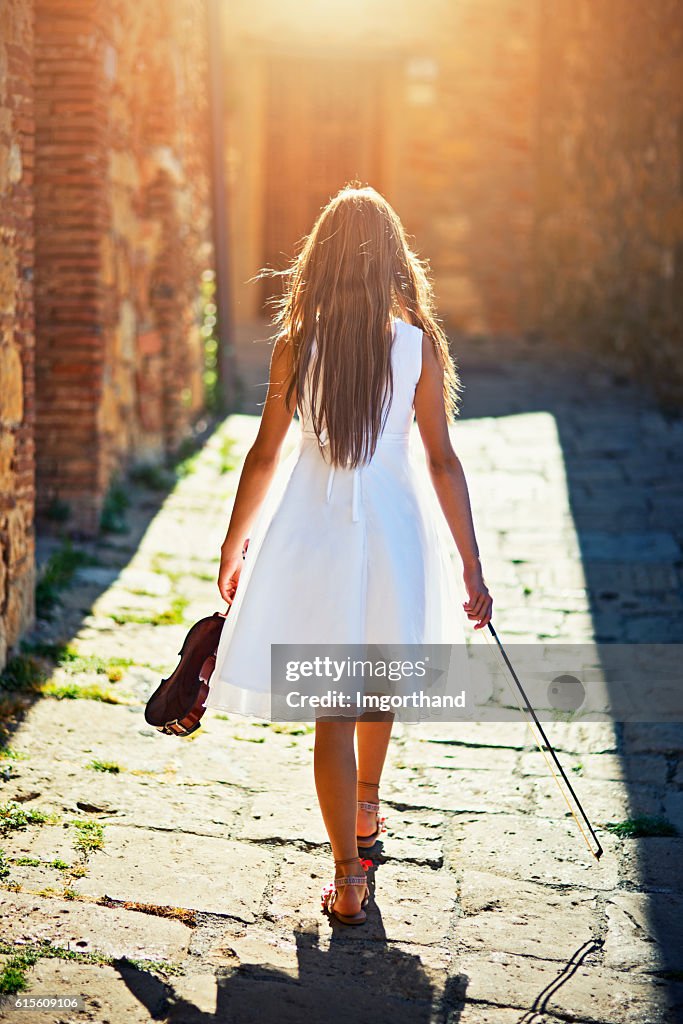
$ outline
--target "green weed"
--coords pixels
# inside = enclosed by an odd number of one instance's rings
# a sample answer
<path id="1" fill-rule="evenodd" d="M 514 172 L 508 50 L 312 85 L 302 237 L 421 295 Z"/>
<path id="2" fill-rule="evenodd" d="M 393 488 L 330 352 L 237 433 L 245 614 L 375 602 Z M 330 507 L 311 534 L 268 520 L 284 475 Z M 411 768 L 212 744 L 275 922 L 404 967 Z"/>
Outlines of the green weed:
<path id="1" fill-rule="evenodd" d="M 29 757 L 28 753 L 21 751 L 17 751 L 9 747 L 0 748 L 0 759 L 21 760 L 27 760 Z"/>
<path id="2" fill-rule="evenodd" d="M 41 691 L 44 695 L 53 697 L 57 699 L 80 699 L 95 700 L 111 704 L 129 704 L 132 698 L 128 695 L 119 694 L 96 683 L 80 685 L 76 683 L 64 682 L 48 682 L 43 686 Z"/>
<path id="3" fill-rule="evenodd" d="M 131 468 L 128 474 L 131 480 L 146 487 L 150 490 L 163 492 L 171 490 L 175 482 L 174 474 L 160 464 L 142 463 Z"/>
<path id="4" fill-rule="evenodd" d="M 13 994 L 28 989 L 28 971 L 42 958 L 53 958 L 80 963 L 98 965 L 126 964 L 138 970 L 167 976 L 184 974 L 182 968 L 170 962 L 119 957 L 97 952 L 80 952 L 58 946 L 46 940 L 39 944 L 22 944 L 19 950 L 12 943 L 0 942 L 0 955 L 8 956 L 0 977 L 0 994 Z M 70 890 L 67 899 L 78 895 Z"/>
<path id="5" fill-rule="evenodd" d="M 9 877 L 10 873 L 10 869 L 8 861 L 4 850 L 0 848 L 0 879 L 5 879 Z"/>
<path id="6" fill-rule="evenodd" d="M 54 607 L 58 602 L 60 590 L 64 589 L 70 583 L 77 568 L 84 565 L 94 565 L 99 564 L 99 560 L 87 552 L 74 547 L 70 538 L 66 538 L 59 549 L 55 550 L 40 571 L 35 591 L 36 614 L 38 618 L 49 618 Z"/>
<path id="7" fill-rule="evenodd" d="M 120 772 L 121 768 L 117 763 L 108 761 L 102 761 L 94 759 L 85 766 L 97 771 L 115 774 Z"/>
<path id="8" fill-rule="evenodd" d="M 234 452 L 237 442 L 232 438 L 226 436 L 222 438 L 219 450 L 219 473 L 226 474 L 235 470 L 239 465 L 239 460 Z"/>
<path id="9" fill-rule="evenodd" d="M 39 691 L 48 675 L 33 655 L 21 653 L 11 658 L 0 675 L 0 691 L 29 693 Z"/>
<path id="10" fill-rule="evenodd" d="M 180 596 L 173 600 L 170 607 L 162 612 L 151 614 L 131 612 L 115 613 L 110 616 L 120 625 L 131 623 L 143 624 L 156 626 L 165 625 L 181 625 L 185 623 L 184 612 L 189 602 L 187 598 Z"/>
<path id="11" fill-rule="evenodd" d="M 0 834 L 23 828 L 30 824 L 56 823 L 60 820 L 57 815 L 32 808 L 27 809 L 16 801 L 10 800 L 0 806 Z"/>
<path id="12" fill-rule="evenodd" d="M 74 847 L 85 859 L 91 853 L 104 847 L 104 830 L 102 825 L 98 822 L 86 820 L 72 819 L 70 823 L 76 830 L 76 835 L 74 839 Z"/>
<path id="13" fill-rule="evenodd" d="M 679 835 L 677 828 L 666 819 L 661 817 L 640 816 L 619 822 L 614 822 L 603 825 L 606 830 L 622 838 L 667 837 L 674 837 Z"/>
<path id="14" fill-rule="evenodd" d="M 105 497 L 100 517 L 100 531 L 119 534 L 129 532 L 129 527 L 126 521 L 125 513 L 130 503 L 130 499 L 122 480 L 117 476 L 112 480 Z"/>

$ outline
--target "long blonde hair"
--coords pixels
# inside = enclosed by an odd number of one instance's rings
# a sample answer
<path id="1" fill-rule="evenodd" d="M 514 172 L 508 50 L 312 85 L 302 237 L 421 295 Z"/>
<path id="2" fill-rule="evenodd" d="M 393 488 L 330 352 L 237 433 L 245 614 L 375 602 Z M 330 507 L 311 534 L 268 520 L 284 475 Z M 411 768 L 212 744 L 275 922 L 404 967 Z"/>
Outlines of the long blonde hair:
<path id="1" fill-rule="evenodd" d="M 256 276 L 283 275 L 288 279 L 282 296 L 276 298 L 273 322 L 277 329 L 274 337 L 291 345 L 291 375 L 287 383 L 286 402 L 291 409 L 293 397 L 301 408 L 315 338 L 317 357 L 313 362 L 310 383 L 311 418 L 318 442 L 326 428 L 330 460 L 334 465 L 355 467 L 373 456 L 393 392 L 391 365 L 392 330 L 390 320 L 392 314 L 419 327 L 430 337 L 444 370 L 444 402 L 448 419 L 452 423 L 458 409 L 461 384 L 444 330 L 437 321 L 427 261 L 421 260 L 410 248 L 401 220 L 386 199 L 373 188 L 353 182 L 346 184 L 321 211 L 297 255 L 283 272 L 266 268 Z"/>

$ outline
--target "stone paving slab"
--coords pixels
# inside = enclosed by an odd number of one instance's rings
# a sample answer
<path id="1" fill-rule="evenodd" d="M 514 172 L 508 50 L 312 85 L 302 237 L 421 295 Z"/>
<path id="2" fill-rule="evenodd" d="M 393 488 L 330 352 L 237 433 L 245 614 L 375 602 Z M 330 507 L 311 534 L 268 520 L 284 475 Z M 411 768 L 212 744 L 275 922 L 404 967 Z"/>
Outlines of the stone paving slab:
<path id="1" fill-rule="evenodd" d="M 314 845 L 326 845 L 328 841 L 320 811 L 315 794 L 308 789 L 293 803 L 286 800 L 273 800 L 273 791 L 264 791 L 254 795 L 250 801 L 249 811 L 245 814 L 238 837 L 253 842 L 273 842 L 278 843 L 297 842 Z"/>
<path id="2" fill-rule="evenodd" d="M 630 758 L 627 770 L 621 757 L 615 754 L 603 753 L 599 754 L 583 753 L 563 754 L 562 758 L 564 770 L 573 772 L 577 779 L 584 779 L 629 783 L 629 778 L 637 780 L 642 785 L 660 787 L 660 793 L 667 780 L 669 772 L 668 762 L 665 756 L 644 754 Z M 547 778 L 548 768 L 543 756 L 538 749 L 522 752 L 519 763 L 519 769 L 522 774 Z"/>
<path id="3" fill-rule="evenodd" d="M 444 834 L 444 850 L 447 865 L 457 874 L 473 863 L 480 870 L 528 881 L 552 885 L 568 885 L 598 890 L 614 890 L 619 880 L 619 867 L 616 854 L 619 849 L 618 841 L 608 834 L 599 834 L 606 852 L 599 862 L 594 859 L 584 844 L 573 821 L 565 819 L 539 819 L 531 815 L 501 813 L 496 815 L 464 816 L 455 819 Z"/>
<path id="4" fill-rule="evenodd" d="M 54 781 L 44 777 L 31 792 L 39 794 L 52 784 L 60 790 L 52 808 L 49 798 L 40 800 L 41 808 L 78 815 L 82 811 L 87 811 L 90 817 L 104 823 L 112 822 L 134 824 L 143 820 L 147 827 L 164 830 L 173 829 L 177 823 L 191 821 L 193 830 L 203 835 L 225 836 L 234 831 L 244 804 L 244 796 L 228 788 L 217 787 L 203 780 L 195 783 L 178 781 L 170 772 L 167 780 L 131 775 L 125 772 L 115 775 L 103 773 L 96 780 L 96 791 L 93 795 L 93 780 L 83 778 L 83 771 L 66 774 L 62 773 Z M 16 797 L 9 785 L 7 792 L 8 800 Z M 20 790 L 16 795 L 24 799 L 28 793 Z"/>
<path id="5" fill-rule="evenodd" d="M 273 855 L 266 850 L 258 850 L 233 841 L 184 832 L 160 832 L 138 827 L 108 825 L 106 831 L 106 851 L 93 858 L 88 875 L 73 882 L 78 892 L 91 896 L 107 895 L 114 899 L 181 907 L 237 917 L 249 921 L 254 920 L 273 868 Z"/>
<path id="6" fill-rule="evenodd" d="M 557 889 L 547 886 L 503 878 L 497 875 L 465 868 L 459 886 L 459 900 L 463 915 L 456 925 L 455 938 L 458 947 L 479 952 L 490 950 L 518 955 L 567 961 L 577 948 L 592 938 L 596 929 L 599 898 L 596 893 L 568 888 Z M 558 929 L 557 921 L 562 920 L 562 928 Z"/>
<path id="7" fill-rule="evenodd" d="M 683 838 L 647 837 L 640 839 L 629 857 L 622 860 L 621 872 L 623 880 L 628 886 L 646 892 L 655 892 L 677 894 L 683 892 Z"/>
<path id="8" fill-rule="evenodd" d="M 664 799 L 663 804 L 664 816 L 668 822 L 676 827 L 681 835 L 683 832 L 683 794 L 679 791 L 669 793 Z"/>
<path id="9" fill-rule="evenodd" d="M 503 805 L 508 810 L 524 811 L 528 809 L 531 786 L 519 778 L 510 777 L 508 773 L 491 771 L 487 773 L 434 769 L 428 774 L 410 775 L 404 771 L 395 783 L 388 780 L 383 789 L 388 802 L 395 801 L 401 805 L 454 812 L 485 812 L 498 813 Z"/>
<path id="10" fill-rule="evenodd" d="M 3 921 L 3 940 L 24 943 L 37 943 L 47 940 L 58 946 L 82 953 L 103 953 L 109 956 L 140 958 L 172 961 L 185 958 L 190 944 L 192 929 L 179 921 L 133 910 L 55 898 L 48 901 L 24 892 L 7 893 L 0 891 L 0 916 Z"/>
<path id="11" fill-rule="evenodd" d="M 483 777 L 488 779 L 488 773 L 503 772 L 511 773 L 519 763 L 517 750 L 492 747 L 476 747 L 458 748 L 455 744 L 441 743 L 437 740 L 423 739 L 419 730 L 408 730 L 401 746 L 404 770 L 410 770 L 409 766 L 420 770 L 438 768 L 441 774 L 444 769 L 452 771 L 457 778 L 461 772 L 467 772 L 471 777 L 475 771 L 485 773 Z"/>
<path id="12" fill-rule="evenodd" d="M 584 964 L 575 970 L 559 967 L 556 961 L 529 959 L 514 955 L 494 953 L 486 956 L 464 955 L 457 959 L 458 972 L 467 980 L 466 990 L 467 998 L 475 1001 L 496 1002 L 503 1006 L 517 1006 L 522 1012 L 540 1002 L 542 1008 L 569 1020 L 587 1022 L 608 1021 L 612 1024 L 633 1024 L 640 1021 L 649 1024 L 672 1024 L 683 1007 L 683 984 L 670 985 L 662 979 L 628 974 L 628 980 L 620 973 L 608 970 L 594 963 Z"/>
<path id="13" fill-rule="evenodd" d="M 407 731 L 398 731 L 402 727 L 400 722 L 396 735 L 413 737 L 420 742 L 444 743 L 444 753 L 448 753 L 449 746 L 456 752 L 461 748 L 492 748 L 494 752 L 500 749 L 523 750 L 529 741 L 526 724 L 522 722 L 512 721 L 507 723 L 487 722 L 450 723 L 426 722 L 404 723 L 403 728 Z"/>
<path id="14" fill-rule="evenodd" d="M 643 815 L 656 816 L 662 812 L 662 802 L 661 791 L 651 786 L 632 785 L 626 786 L 620 782 L 583 778 L 571 780 L 575 790 L 584 807 L 590 807 L 595 822 L 600 824 L 623 820 Z M 533 805 L 538 815 L 551 818 L 566 818 L 567 806 L 556 785 L 547 773 L 545 778 L 535 777 L 531 784 Z"/>
<path id="15" fill-rule="evenodd" d="M 670 935 L 676 935 L 678 925 L 683 915 L 683 897 L 667 894 L 620 891 L 613 894 L 606 900 L 607 932 L 604 948 L 605 967 L 648 974 L 657 970 L 666 971 L 670 966 L 671 955 L 665 952 L 658 940 L 658 928 L 665 928 Z M 672 951 L 674 960 L 678 958 L 679 951 Z"/>

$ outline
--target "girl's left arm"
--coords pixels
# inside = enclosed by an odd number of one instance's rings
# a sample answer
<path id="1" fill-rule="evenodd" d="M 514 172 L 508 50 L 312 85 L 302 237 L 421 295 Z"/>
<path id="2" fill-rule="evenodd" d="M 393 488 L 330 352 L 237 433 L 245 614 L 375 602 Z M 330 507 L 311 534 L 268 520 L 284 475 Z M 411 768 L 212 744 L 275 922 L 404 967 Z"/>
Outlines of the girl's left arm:
<path id="1" fill-rule="evenodd" d="M 228 604 L 232 603 L 241 571 L 243 546 L 267 492 L 277 467 L 281 449 L 294 415 L 294 408 L 287 408 L 285 397 L 292 369 L 291 347 L 283 337 L 275 343 L 271 359 L 268 390 L 257 436 L 245 459 L 226 536 L 221 546 L 221 561 L 218 579 L 218 590 Z"/>

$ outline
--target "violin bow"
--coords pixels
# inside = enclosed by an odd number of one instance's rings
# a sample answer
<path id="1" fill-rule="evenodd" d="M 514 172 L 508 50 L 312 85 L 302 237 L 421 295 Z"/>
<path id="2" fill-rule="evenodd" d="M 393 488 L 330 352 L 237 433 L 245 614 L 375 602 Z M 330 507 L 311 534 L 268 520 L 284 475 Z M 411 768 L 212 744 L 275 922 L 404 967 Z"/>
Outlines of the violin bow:
<path id="1" fill-rule="evenodd" d="M 518 694 L 512 690 L 520 710 L 527 715 L 527 724 L 544 759 L 584 839 L 589 850 L 598 861 L 604 853 L 603 848 L 573 787 L 529 700 L 521 683 L 490 620 L 487 627 L 496 641 L 498 648 L 524 702 L 524 706 L 520 703 Z M 574 802 L 577 809 L 595 845 L 594 848 L 554 769 L 548 754 L 549 754 Z M 491 646 L 489 639 L 485 634 L 486 641 Z M 542 743 L 535 731 L 541 735 Z"/>

